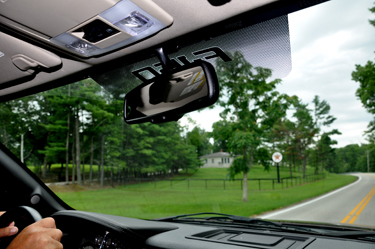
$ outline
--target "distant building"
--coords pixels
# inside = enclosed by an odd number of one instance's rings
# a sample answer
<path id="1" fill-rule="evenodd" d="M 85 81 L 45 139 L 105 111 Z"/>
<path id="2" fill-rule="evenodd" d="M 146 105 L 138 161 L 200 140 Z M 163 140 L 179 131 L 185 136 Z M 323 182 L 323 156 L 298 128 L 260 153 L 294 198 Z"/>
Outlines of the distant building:
<path id="1" fill-rule="evenodd" d="M 227 168 L 231 165 L 234 160 L 234 157 L 230 156 L 231 155 L 227 152 L 216 152 L 218 153 L 214 153 L 206 155 L 199 157 L 202 161 L 203 159 L 204 165 L 201 167 L 204 168 Z"/>

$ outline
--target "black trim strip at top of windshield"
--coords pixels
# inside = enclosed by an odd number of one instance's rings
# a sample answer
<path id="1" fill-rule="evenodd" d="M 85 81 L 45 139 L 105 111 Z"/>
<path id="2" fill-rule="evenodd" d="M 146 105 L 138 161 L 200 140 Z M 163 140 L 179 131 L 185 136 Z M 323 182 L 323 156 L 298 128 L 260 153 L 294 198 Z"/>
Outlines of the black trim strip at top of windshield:
<path id="1" fill-rule="evenodd" d="M 119 68 L 133 64 L 156 56 L 154 50 L 160 47 L 163 47 L 165 53 L 169 54 L 177 52 L 181 49 L 203 41 L 207 41 L 219 36 L 238 30 L 269 20 L 301 10 L 331 0 L 281 0 L 236 16 L 189 33 L 153 47 L 128 56 L 111 61 L 104 63 L 99 66 L 94 66 L 94 70 L 90 70 L 95 75 L 105 72 L 110 69 Z"/>

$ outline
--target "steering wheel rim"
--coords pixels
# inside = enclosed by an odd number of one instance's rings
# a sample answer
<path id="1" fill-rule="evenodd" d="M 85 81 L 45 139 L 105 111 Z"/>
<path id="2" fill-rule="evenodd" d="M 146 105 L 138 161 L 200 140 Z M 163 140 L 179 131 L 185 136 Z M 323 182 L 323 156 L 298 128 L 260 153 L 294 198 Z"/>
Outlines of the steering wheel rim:
<path id="1" fill-rule="evenodd" d="M 18 230 L 19 230 L 17 234 L 9 237 L 1 238 L 0 247 L 1 248 L 6 248 L 11 242 L 24 228 L 33 223 L 42 219 L 42 217 L 38 211 L 33 208 L 26 206 L 19 206 L 5 212 L 4 214 L 0 216 L 0 228 L 6 227 L 13 221 L 15 222 L 15 226 L 17 226 Z"/>

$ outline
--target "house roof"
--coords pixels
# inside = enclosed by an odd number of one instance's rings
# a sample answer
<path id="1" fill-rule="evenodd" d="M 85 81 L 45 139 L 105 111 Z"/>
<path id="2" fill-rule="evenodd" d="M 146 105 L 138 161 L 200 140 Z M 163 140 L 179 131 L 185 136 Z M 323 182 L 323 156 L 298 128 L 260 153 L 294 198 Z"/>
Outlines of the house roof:
<path id="1" fill-rule="evenodd" d="M 200 158 L 211 158 L 226 157 L 231 157 L 230 153 L 226 152 L 218 152 L 216 153 L 209 154 L 199 157 Z"/>

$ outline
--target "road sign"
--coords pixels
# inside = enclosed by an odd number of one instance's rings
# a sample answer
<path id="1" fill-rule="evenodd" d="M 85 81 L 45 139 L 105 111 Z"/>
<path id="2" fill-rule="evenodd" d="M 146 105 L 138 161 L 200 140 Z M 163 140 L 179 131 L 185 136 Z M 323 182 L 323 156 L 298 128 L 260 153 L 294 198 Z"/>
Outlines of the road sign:
<path id="1" fill-rule="evenodd" d="M 279 152 L 275 152 L 274 154 L 273 152 L 272 159 L 275 163 L 278 163 L 282 161 L 282 154 Z"/>
<path id="2" fill-rule="evenodd" d="M 274 154 L 273 152 L 272 159 L 276 164 L 277 168 L 277 173 L 278 183 L 280 183 L 280 179 L 279 166 L 279 162 L 283 161 L 282 160 L 282 154 L 279 152 L 275 152 Z"/>

